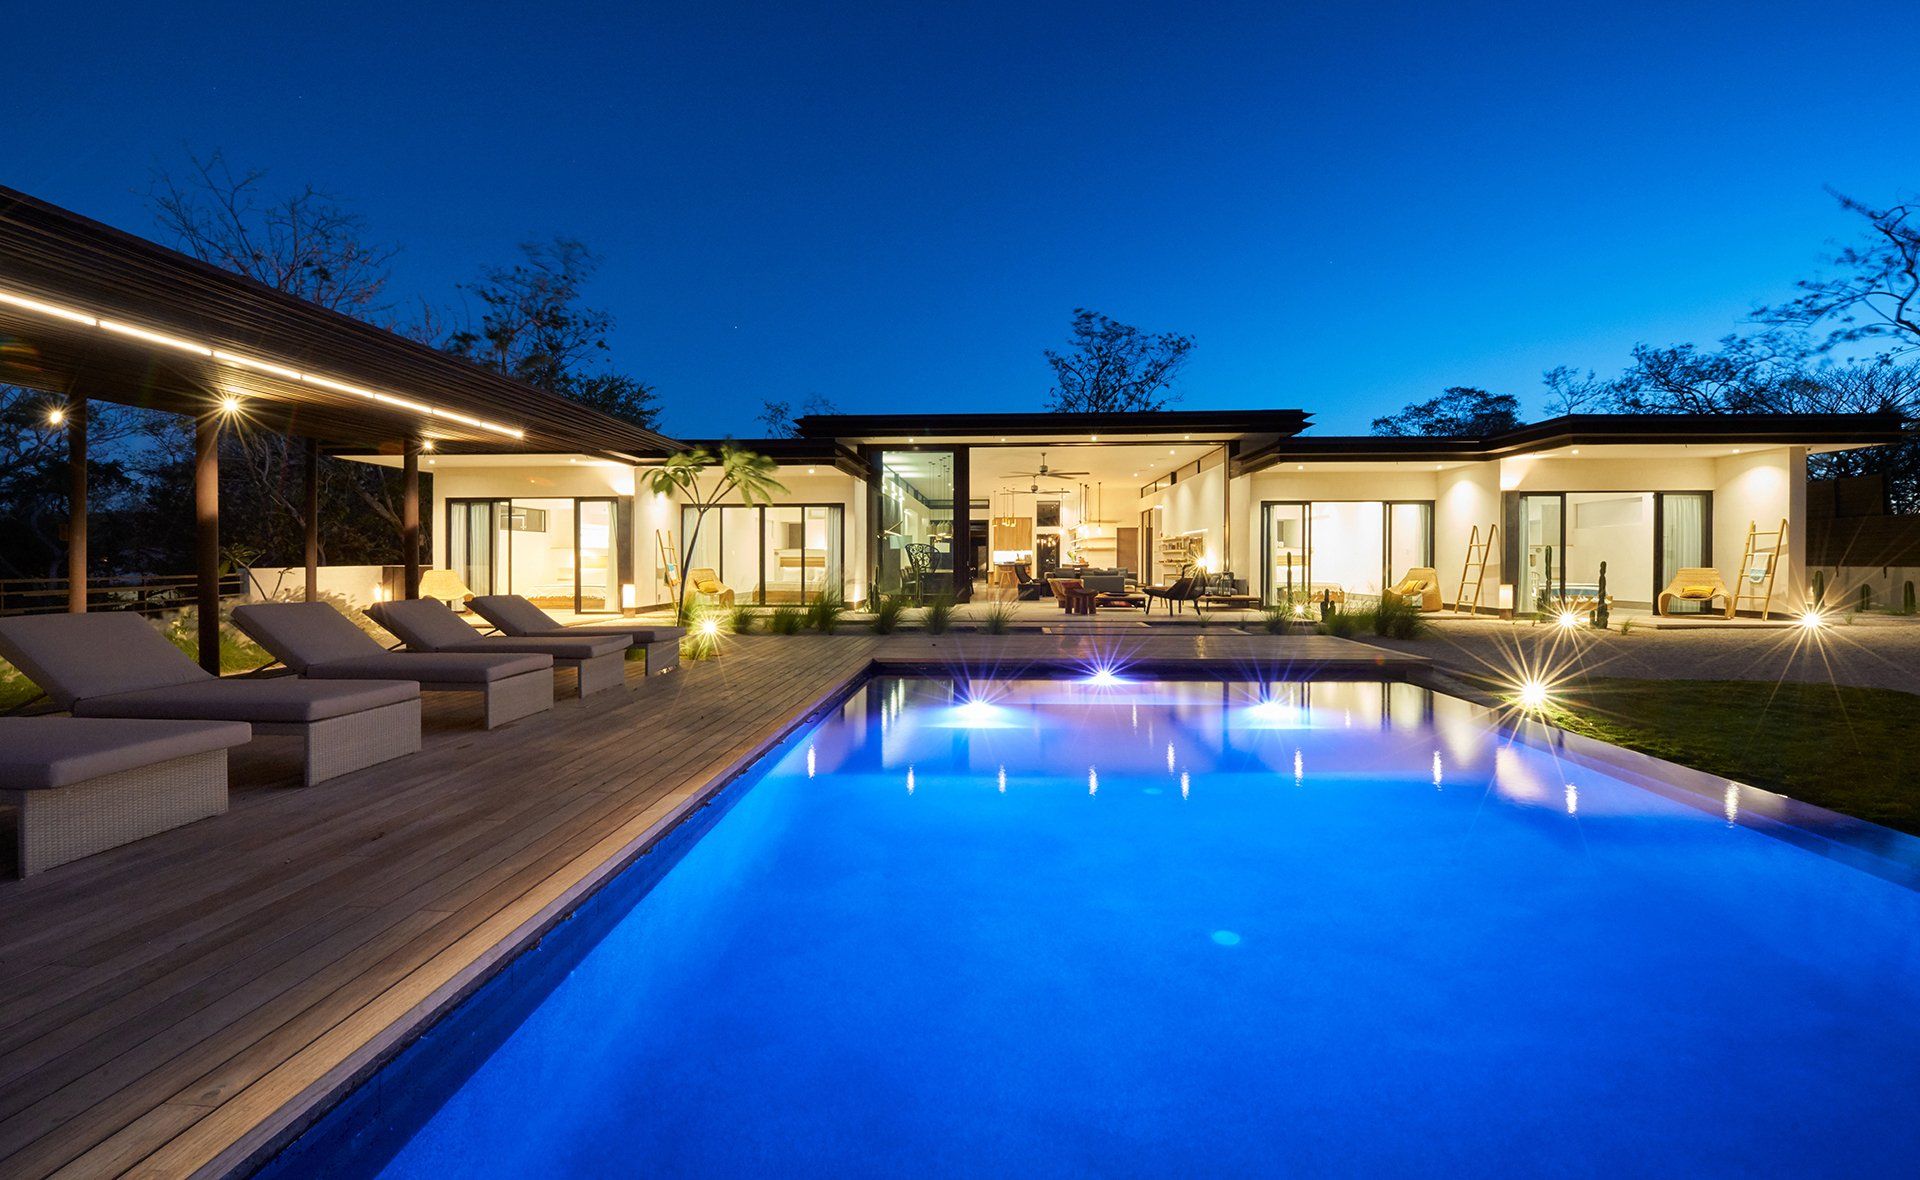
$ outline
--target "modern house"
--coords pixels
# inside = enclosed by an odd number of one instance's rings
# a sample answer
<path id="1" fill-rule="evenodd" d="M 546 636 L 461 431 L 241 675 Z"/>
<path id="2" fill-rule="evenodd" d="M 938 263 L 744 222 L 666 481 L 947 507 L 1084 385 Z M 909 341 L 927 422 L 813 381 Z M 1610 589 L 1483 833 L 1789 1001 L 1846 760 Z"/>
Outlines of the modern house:
<path id="1" fill-rule="evenodd" d="M 1464 579 L 1468 609 L 1519 611 L 1593 592 L 1605 561 L 1611 595 L 1620 606 L 1647 606 L 1680 568 L 1716 566 L 1730 580 L 1774 554 L 1777 602 L 1805 601 L 1807 456 L 1898 440 L 1898 420 L 1878 415 L 1662 416 L 1574 415 L 1485 438 L 1323 437 L 1302 433 L 1310 417 L 1302 410 L 1178 410 L 1124 415 L 958 414 L 806 417 L 797 439 L 738 441 L 777 459 L 784 491 L 771 506 L 723 506 L 698 528 L 691 508 L 647 493 L 647 467 L 594 455 L 442 454 L 433 457 L 433 565 L 451 568 L 473 589 L 511 590 L 587 613 L 666 602 L 674 559 L 694 537 L 688 567 L 713 571 L 739 602 L 798 603 L 829 590 L 858 605 L 876 593 L 969 594 L 986 585 L 1072 566 L 1126 569 L 1141 583 L 1169 581 L 1196 567 L 1270 603 L 1286 594 L 1375 595 L 1415 567 L 1440 569 L 1446 603 L 1456 605 Z"/>
<path id="2" fill-rule="evenodd" d="M 1324 437 L 1310 434 L 1307 410 L 1184 410 L 1131 414 L 979 413 L 818 416 L 801 419 L 798 438 L 739 442 L 776 459 L 783 490 L 771 505 L 724 505 L 699 524 L 688 506 L 648 492 L 648 470 L 690 443 L 640 428 L 7 189 L 0 189 L 0 381 L 46 390 L 64 407 L 74 488 L 72 609 L 87 605 L 85 408 L 88 398 L 172 411 L 196 422 L 197 585 L 203 602 L 219 595 L 218 440 L 228 430 L 303 438 L 307 447 L 404 470 L 403 574 L 345 597 L 419 593 L 425 569 L 449 570 L 473 593 L 512 592 L 575 614 L 628 612 L 668 602 L 683 566 L 724 585 L 734 602 L 794 603 L 835 592 L 854 605 L 901 591 L 969 598 L 977 589 L 1067 567 L 1119 569 L 1146 585 L 1198 568 L 1256 600 L 1376 594 L 1413 568 L 1438 569 L 1444 599 L 1467 610 L 1527 612 L 1593 591 L 1604 561 L 1616 603 L 1645 606 L 1679 569 L 1714 566 L 1730 581 L 1766 564 L 1780 603 L 1805 601 L 1808 455 L 1903 438 L 1894 415 L 1571 416 L 1484 438 Z M 317 596 L 328 581 L 314 566 L 322 524 L 311 501 L 306 577 L 282 580 L 278 591 Z"/>

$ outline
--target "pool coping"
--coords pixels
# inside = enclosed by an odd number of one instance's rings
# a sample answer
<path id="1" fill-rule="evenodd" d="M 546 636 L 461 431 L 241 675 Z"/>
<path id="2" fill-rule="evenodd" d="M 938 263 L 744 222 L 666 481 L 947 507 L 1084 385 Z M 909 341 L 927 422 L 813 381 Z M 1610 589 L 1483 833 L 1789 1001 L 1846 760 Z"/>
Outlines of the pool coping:
<path id="1" fill-rule="evenodd" d="M 792 735 L 842 703 L 875 675 L 871 660 L 827 682 L 823 689 L 764 739 L 728 761 L 705 782 L 502 937 L 496 939 L 408 1009 L 393 1019 L 193 1173 L 197 1177 L 248 1177 L 264 1167 L 319 1122 L 342 1101 L 520 957 L 534 948 L 561 923 Z"/>
<path id="2" fill-rule="evenodd" d="M 834 678 L 761 741 L 726 762 L 716 773 L 505 935 L 493 941 L 436 987 L 259 1122 L 194 1174 L 208 1176 L 247 1177 L 270 1163 L 343 1101 L 546 936 L 793 735 L 842 704 L 874 677 L 888 675 L 952 677 L 973 674 L 947 660 L 878 654 Z M 1405 682 L 1466 701 L 1491 713 L 1494 725 L 1516 739 L 1697 809 L 1725 814 L 1729 820 L 1910 889 L 1920 890 L 1920 838 L 1571 732 L 1533 718 L 1503 718 L 1498 704 L 1425 662 L 1368 659 L 1289 667 L 1269 679 L 1383 680 Z M 1204 659 L 1128 661 L 1130 672 L 1199 680 L 1258 679 L 1247 670 Z M 1085 659 L 1023 658 L 1018 669 L 981 668 L 982 679 L 1085 673 Z"/>

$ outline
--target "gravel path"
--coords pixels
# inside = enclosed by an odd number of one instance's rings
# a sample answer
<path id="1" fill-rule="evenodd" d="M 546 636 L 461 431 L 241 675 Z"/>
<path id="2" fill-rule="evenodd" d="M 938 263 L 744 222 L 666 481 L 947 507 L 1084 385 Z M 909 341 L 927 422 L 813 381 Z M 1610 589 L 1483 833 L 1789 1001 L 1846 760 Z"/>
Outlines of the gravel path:
<path id="1" fill-rule="evenodd" d="M 1488 621 L 1447 620 L 1435 623 L 1430 638 L 1408 641 L 1365 637 L 1368 643 L 1427 656 L 1465 676 L 1511 683 L 1525 670 L 1541 672 L 1556 680 L 1592 676 L 1655 679 L 1728 680 L 1786 680 L 1893 689 L 1920 694 L 1920 619 L 1866 616 L 1850 624 L 1838 621 L 1819 629 L 1659 631 L 1636 627 L 1627 634 Z"/>

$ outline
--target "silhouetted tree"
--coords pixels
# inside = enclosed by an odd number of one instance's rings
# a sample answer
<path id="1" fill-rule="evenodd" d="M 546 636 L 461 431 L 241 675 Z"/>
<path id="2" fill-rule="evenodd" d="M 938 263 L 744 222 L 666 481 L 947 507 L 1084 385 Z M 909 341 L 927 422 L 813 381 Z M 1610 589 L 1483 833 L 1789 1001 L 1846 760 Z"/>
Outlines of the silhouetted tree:
<path id="1" fill-rule="evenodd" d="M 1886 341 L 1896 353 L 1920 349 L 1920 204 L 1900 203 L 1878 209 L 1828 188 L 1842 208 L 1865 219 L 1868 228 L 1863 243 L 1845 246 L 1828 260 L 1837 273 L 1797 283 L 1801 295 L 1786 303 L 1757 309 L 1753 318 L 1772 325 L 1808 329 L 1821 324 L 1832 325 L 1823 347 L 1862 341 Z"/>
<path id="2" fill-rule="evenodd" d="M 838 409 L 830 400 L 818 394 L 810 394 L 797 408 L 788 400 L 763 400 L 761 413 L 756 418 L 764 426 L 767 437 L 795 437 L 799 436 L 798 419 L 806 416 L 838 413 Z"/>
<path id="3" fill-rule="evenodd" d="M 1434 398 L 1408 405 L 1397 413 L 1375 418 L 1370 426 L 1374 435 L 1484 437 L 1511 429 L 1520 423 L 1518 399 L 1509 394 L 1495 394 L 1477 387 L 1451 386 Z"/>
<path id="4" fill-rule="evenodd" d="M 1044 355 L 1055 376 L 1048 409 L 1057 412 L 1116 412 L 1161 410 L 1178 395 L 1170 389 L 1194 348 L 1194 338 L 1176 333 L 1151 334 L 1088 309 L 1075 309 L 1070 333 L 1071 341 L 1068 351 L 1044 350 Z"/>
<path id="5" fill-rule="evenodd" d="M 636 378 L 599 369 L 600 357 L 609 351 L 607 336 L 614 321 L 609 311 L 585 305 L 583 287 L 598 267 L 598 258 L 580 241 L 558 236 L 550 241 L 521 243 L 521 260 L 513 265 L 486 268 L 478 281 L 462 286 L 483 304 L 479 325 L 448 334 L 445 347 L 498 372 L 650 429 L 658 414 L 653 389 Z"/>

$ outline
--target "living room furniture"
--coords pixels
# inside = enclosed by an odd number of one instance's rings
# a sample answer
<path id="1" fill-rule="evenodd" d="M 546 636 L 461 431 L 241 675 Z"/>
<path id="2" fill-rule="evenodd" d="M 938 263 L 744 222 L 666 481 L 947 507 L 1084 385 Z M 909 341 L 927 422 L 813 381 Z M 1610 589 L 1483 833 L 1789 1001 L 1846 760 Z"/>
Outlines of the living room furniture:
<path id="1" fill-rule="evenodd" d="M 1726 600 L 1725 614 L 1728 619 L 1734 617 L 1734 604 L 1733 597 L 1719 571 L 1714 568 L 1690 568 L 1681 568 L 1656 599 L 1656 613 L 1661 616 L 1671 615 L 1670 604 L 1676 600 L 1700 603 L 1703 610 L 1711 610 L 1712 603 L 1716 598 Z"/>

